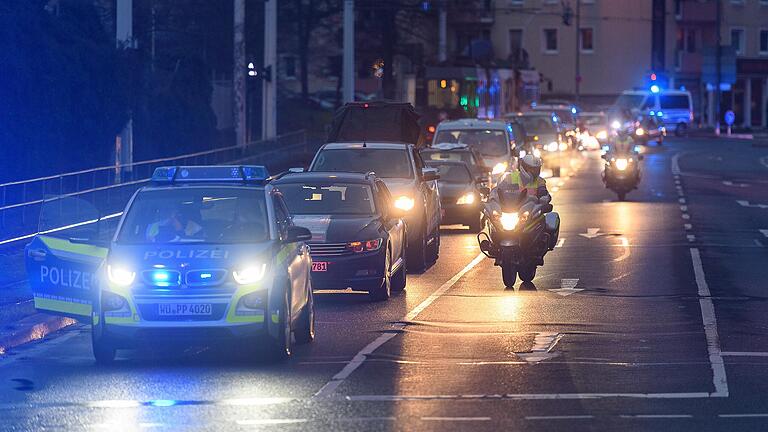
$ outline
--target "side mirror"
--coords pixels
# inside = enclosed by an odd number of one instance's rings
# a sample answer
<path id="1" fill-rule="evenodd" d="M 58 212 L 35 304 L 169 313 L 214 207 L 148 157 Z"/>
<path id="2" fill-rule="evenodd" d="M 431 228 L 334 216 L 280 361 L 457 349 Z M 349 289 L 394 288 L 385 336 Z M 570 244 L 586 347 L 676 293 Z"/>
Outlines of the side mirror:
<path id="1" fill-rule="evenodd" d="M 306 228 L 297 226 L 288 227 L 284 243 L 293 243 L 297 242 L 308 241 L 312 239 L 312 234 L 310 230 Z"/>
<path id="2" fill-rule="evenodd" d="M 440 177 L 438 169 L 434 168 L 423 168 L 422 171 L 422 177 L 424 181 L 434 181 L 439 179 Z"/>
<path id="3" fill-rule="evenodd" d="M 479 193 L 483 196 L 489 196 L 491 192 L 490 188 L 487 186 L 482 186 L 478 188 Z"/>

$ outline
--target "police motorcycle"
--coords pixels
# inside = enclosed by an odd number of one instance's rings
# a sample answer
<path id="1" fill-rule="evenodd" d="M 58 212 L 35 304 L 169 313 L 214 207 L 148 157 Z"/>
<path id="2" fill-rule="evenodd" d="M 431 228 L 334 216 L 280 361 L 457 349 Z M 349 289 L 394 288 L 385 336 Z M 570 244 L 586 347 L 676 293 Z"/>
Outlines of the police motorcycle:
<path id="1" fill-rule="evenodd" d="M 616 133 L 611 143 L 603 147 L 602 157 L 605 161 L 604 172 L 603 170 L 602 179 L 606 187 L 616 193 L 619 201 L 624 201 L 627 193 L 637 188 L 641 179 L 641 175 L 639 163 L 643 159 L 643 155 L 638 153 L 638 147 L 629 137 L 633 136 L 635 132 L 631 125 L 624 129 L 617 129 Z"/>
<path id="2" fill-rule="evenodd" d="M 529 283 L 535 278 L 537 267 L 544 264 L 544 257 L 548 251 L 552 251 L 557 243 L 559 234 L 559 215 L 552 213 L 553 205 L 534 196 L 529 196 L 527 189 L 506 188 L 503 184 L 497 187 L 498 203 L 487 200 L 482 211 L 489 228 L 488 233 L 480 232 L 477 237 L 482 253 L 495 261 L 495 265 L 501 267 L 504 284 L 508 288 L 513 288 L 518 275 L 523 282 Z M 487 187 L 481 192 L 487 197 L 490 193 Z"/>

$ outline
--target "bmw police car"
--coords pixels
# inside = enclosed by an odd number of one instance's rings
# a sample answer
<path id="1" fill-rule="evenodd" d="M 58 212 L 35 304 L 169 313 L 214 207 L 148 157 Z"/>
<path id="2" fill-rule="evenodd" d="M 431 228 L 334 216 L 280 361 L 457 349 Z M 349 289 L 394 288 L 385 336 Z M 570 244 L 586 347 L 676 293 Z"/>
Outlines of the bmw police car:
<path id="1" fill-rule="evenodd" d="M 149 341 L 188 344 L 238 340 L 257 351 L 266 352 L 278 359 L 290 356 L 293 335 L 297 343 L 307 343 L 314 339 L 314 306 L 310 275 L 311 259 L 305 242 L 311 239 L 310 230 L 294 226 L 280 192 L 266 182 L 267 172 L 263 166 L 158 167 L 153 176 L 151 185 L 139 189 L 130 200 L 121 217 L 111 241 L 100 243 L 95 239 L 67 237 L 65 230 L 51 230 L 49 234 L 39 235 L 26 247 L 27 267 L 36 309 L 92 322 L 93 352 L 98 363 L 115 359 L 116 349 L 137 347 Z"/>

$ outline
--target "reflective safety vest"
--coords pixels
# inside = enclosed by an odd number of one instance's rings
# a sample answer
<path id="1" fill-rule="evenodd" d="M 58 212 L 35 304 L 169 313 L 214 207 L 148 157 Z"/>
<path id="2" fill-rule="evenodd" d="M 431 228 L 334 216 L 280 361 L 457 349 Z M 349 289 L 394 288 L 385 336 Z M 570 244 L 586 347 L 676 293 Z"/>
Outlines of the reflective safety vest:
<path id="1" fill-rule="evenodd" d="M 527 184 L 522 184 L 522 180 L 518 171 L 511 171 L 506 174 L 502 182 L 507 182 L 510 184 L 516 185 L 521 188 L 531 190 L 537 192 L 540 185 L 539 178 L 538 176 L 531 182 Z"/>

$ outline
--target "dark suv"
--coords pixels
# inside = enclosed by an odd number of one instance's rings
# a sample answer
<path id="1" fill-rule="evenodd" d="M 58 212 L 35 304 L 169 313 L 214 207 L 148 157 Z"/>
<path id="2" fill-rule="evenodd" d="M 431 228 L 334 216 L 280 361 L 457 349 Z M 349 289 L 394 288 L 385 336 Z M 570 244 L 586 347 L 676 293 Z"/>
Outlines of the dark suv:
<path id="1" fill-rule="evenodd" d="M 377 178 L 382 179 L 391 192 L 395 209 L 405 219 L 407 234 L 407 262 L 409 270 L 420 270 L 438 258 L 440 241 L 441 208 L 437 181 L 439 177 L 437 170 L 426 166 L 414 145 L 403 143 L 328 143 L 319 149 L 310 166 L 308 171 L 375 173 Z"/>

